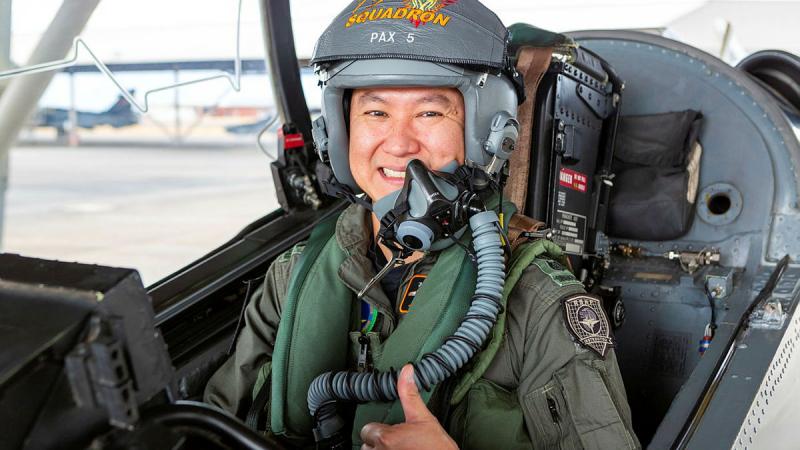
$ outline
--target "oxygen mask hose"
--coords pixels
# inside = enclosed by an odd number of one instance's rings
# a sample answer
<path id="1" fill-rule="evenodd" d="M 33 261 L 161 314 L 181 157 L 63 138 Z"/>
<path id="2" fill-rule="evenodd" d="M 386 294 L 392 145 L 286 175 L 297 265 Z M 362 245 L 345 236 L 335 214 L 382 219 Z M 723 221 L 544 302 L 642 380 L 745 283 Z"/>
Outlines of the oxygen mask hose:
<path id="1" fill-rule="evenodd" d="M 454 374 L 480 351 L 497 319 L 502 307 L 501 302 L 505 278 L 505 262 L 498 215 L 493 211 L 482 211 L 473 215 L 469 220 L 477 262 L 477 283 L 467 314 L 454 333 L 445 339 L 443 345 L 433 352 L 425 354 L 414 366 L 415 381 L 418 387 L 427 390 Z M 328 438 L 324 429 L 329 428 L 322 422 L 329 414 L 317 414 L 319 409 L 338 400 L 354 402 L 382 401 L 386 402 L 398 399 L 397 382 L 397 372 L 393 369 L 388 372 L 355 372 L 351 371 L 327 372 L 316 377 L 311 384 L 307 396 L 309 412 L 317 419 L 317 440 Z"/>

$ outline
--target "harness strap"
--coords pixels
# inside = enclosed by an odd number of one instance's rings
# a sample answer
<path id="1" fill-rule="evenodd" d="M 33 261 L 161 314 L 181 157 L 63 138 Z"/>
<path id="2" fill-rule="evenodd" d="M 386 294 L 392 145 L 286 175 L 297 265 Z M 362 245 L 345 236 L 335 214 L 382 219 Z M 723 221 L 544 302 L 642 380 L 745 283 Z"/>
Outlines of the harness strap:
<path id="1" fill-rule="evenodd" d="M 528 241 L 530 239 L 524 234 L 536 232 L 545 227 L 545 223 L 521 214 L 513 214 L 510 219 L 508 225 L 508 239 L 513 253 L 520 245 Z"/>
<path id="2" fill-rule="evenodd" d="M 256 394 L 246 416 L 245 423 L 249 428 L 258 431 L 264 430 L 266 428 L 265 419 L 267 411 L 266 407 L 269 401 L 271 392 L 271 376 L 268 374 L 264 380 L 261 380 L 260 386 L 256 386 L 254 390 Z"/>
<path id="3" fill-rule="evenodd" d="M 340 261 L 320 258 L 326 248 L 336 244 L 333 236 L 338 217 L 332 216 L 318 224 L 313 230 L 305 248 L 293 271 L 278 328 L 272 362 L 270 430 L 279 435 L 305 435 L 312 427 L 312 421 L 304 401 L 311 379 L 326 370 L 342 370 L 345 364 L 346 348 L 336 348 L 313 355 L 303 355 L 305 360 L 298 360 L 298 355 L 289 350 L 294 346 L 302 346 L 316 337 L 315 329 L 331 324 L 338 324 L 346 336 L 349 320 L 349 308 L 334 309 L 324 318 L 306 315 L 302 324 L 294 319 L 304 311 L 315 308 L 314 301 L 321 291 L 335 298 L 337 294 L 342 297 L 346 288 L 330 285 L 318 287 L 314 295 L 307 295 L 307 279 L 318 279 L 318 273 L 336 272 Z"/>
<path id="4" fill-rule="evenodd" d="M 525 92 L 525 101 L 519 106 L 517 118 L 520 125 L 520 132 L 515 151 L 511 155 L 509 166 L 514 168 L 510 172 L 505 189 L 505 196 L 516 205 L 520 211 L 524 211 L 527 194 L 531 152 L 534 114 L 537 87 L 551 62 L 553 47 L 525 47 L 520 51 L 516 69 L 524 76 Z"/>

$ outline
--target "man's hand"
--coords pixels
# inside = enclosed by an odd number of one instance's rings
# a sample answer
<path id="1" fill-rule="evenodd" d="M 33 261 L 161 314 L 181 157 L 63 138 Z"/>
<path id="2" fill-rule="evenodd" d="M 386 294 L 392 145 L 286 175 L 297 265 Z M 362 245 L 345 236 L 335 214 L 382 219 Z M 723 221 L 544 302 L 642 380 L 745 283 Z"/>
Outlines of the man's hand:
<path id="1" fill-rule="evenodd" d="M 398 382 L 398 392 L 405 417 L 405 423 L 394 425 L 388 425 L 377 423 L 366 424 L 361 430 L 360 435 L 363 442 L 362 450 L 368 450 L 433 449 L 458 449 L 457 445 L 446 432 L 426 406 L 420 395 L 414 380 L 413 366 L 407 365 L 402 368 Z"/>

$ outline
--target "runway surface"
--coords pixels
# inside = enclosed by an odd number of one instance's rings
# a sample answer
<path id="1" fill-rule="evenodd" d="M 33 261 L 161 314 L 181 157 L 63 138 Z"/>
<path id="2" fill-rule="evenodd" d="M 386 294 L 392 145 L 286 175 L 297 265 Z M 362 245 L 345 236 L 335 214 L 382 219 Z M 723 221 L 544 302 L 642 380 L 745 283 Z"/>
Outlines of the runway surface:
<path id="1" fill-rule="evenodd" d="M 218 148 L 182 147 L 163 148 L 127 146 L 59 147 L 18 147 L 11 150 L 9 188 L 7 192 L 2 251 L 38 257 L 137 268 L 147 286 L 181 268 L 228 240 L 248 224 L 278 207 L 269 169 L 269 159 L 254 146 L 245 148 L 240 147 Z"/>

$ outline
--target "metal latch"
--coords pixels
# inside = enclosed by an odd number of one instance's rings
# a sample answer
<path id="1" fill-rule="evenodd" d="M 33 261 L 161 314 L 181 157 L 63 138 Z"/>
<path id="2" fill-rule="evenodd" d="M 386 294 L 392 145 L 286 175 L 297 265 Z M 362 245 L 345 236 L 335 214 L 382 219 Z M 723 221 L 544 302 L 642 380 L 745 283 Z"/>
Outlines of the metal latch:
<path id="1" fill-rule="evenodd" d="M 751 315 L 749 321 L 750 327 L 760 329 L 767 329 L 778 330 L 783 328 L 787 315 L 784 311 L 781 302 L 776 298 L 772 298 L 756 309 Z"/>
<path id="2" fill-rule="evenodd" d="M 87 338 L 70 352 L 65 359 L 65 368 L 75 402 L 81 408 L 103 408 L 108 412 L 109 422 L 112 426 L 131 430 L 139 417 L 130 369 L 124 354 L 122 344 L 110 333 L 108 324 L 97 315 L 90 319 Z"/>

